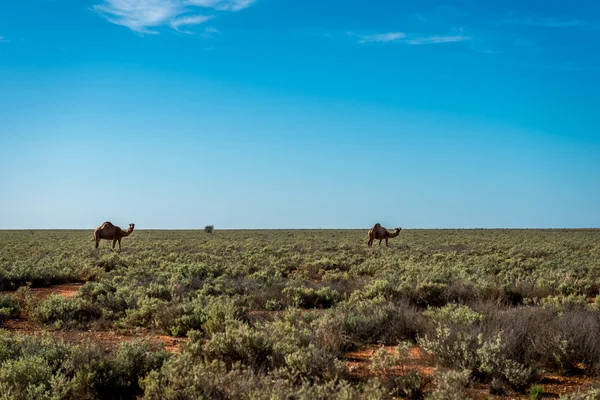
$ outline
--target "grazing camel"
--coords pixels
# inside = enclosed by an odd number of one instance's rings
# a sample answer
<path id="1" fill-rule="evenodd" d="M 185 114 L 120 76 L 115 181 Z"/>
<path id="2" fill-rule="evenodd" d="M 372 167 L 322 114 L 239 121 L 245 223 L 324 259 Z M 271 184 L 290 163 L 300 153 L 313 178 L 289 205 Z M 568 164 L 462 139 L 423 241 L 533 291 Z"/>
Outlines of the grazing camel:
<path id="1" fill-rule="evenodd" d="M 101 239 L 109 240 L 113 241 L 112 247 L 115 248 L 115 245 L 118 241 L 119 247 L 119 252 L 121 249 L 121 240 L 122 238 L 130 235 L 134 231 L 135 224 L 131 223 L 130 222 L 128 230 L 123 230 L 119 227 L 114 225 L 110 222 L 107 221 L 94 231 L 93 238 L 92 240 L 96 242 L 95 247 L 98 248 Z"/>
<path id="2" fill-rule="evenodd" d="M 388 239 L 398 236 L 401 230 L 401 227 L 395 228 L 393 233 L 389 231 L 378 223 L 377 223 L 368 231 L 368 246 L 371 248 L 374 240 L 379 240 L 379 245 L 381 245 L 381 241 L 385 239 L 386 246 L 388 246 Z"/>

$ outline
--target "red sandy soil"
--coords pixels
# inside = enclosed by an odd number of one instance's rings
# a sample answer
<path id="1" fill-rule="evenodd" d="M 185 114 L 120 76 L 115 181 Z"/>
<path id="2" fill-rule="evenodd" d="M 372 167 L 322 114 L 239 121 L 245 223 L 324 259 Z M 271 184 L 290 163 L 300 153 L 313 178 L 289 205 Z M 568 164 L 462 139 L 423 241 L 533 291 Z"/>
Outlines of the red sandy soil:
<path id="1" fill-rule="evenodd" d="M 583 376 L 572 376 L 566 377 L 554 375 L 545 375 L 536 385 L 542 386 L 544 390 L 543 398 L 557 398 L 561 395 L 574 393 L 588 389 L 595 385 L 600 385 L 600 379 Z M 427 376 L 433 377 L 436 373 L 448 369 L 435 366 L 432 357 L 415 345 L 410 351 L 406 364 L 403 366 L 394 367 L 389 371 L 392 376 L 402 374 L 403 368 L 407 371 L 411 370 L 420 372 Z M 358 378 L 363 378 L 377 375 L 377 373 L 369 369 L 371 357 L 380 349 L 380 346 L 370 346 L 364 349 L 348 352 L 345 356 L 345 362 L 350 374 Z M 528 394 L 510 393 L 505 396 L 493 395 L 489 395 L 489 388 L 483 384 L 475 384 L 469 391 L 470 396 L 476 400 L 481 400 L 490 398 L 507 400 L 510 399 L 529 399 Z M 385 345 L 385 349 L 393 354 L 396 354 L 394 347 Z"/>
<path id="2" fill-rule="evenodd" d="M 79 288 L 85 284 L 81 283 L 71 283 L 69 284 L 63 284 L 40 288 L 31 288 L 30 290 L 32 294 L 42 301 L 46 299 L 50 295 L 54 294 L 62 296 L 68 299 L 74 296 L 78 292 Z"/>
<path id="3" fill-rule="evenodd" d="M 48 333 L 65 341 L 71 343 L 79 343 L 87 341 L 91 341 L 100 346 L 107 349 L 118 347 L 119 344 L 138 339 L 148 340 L 155 343 L 167 351 L 176 353 L 180 352 L 181 348 L 188 339 L 159 334 L 146 329 L 136 329 L 129 332 L 105 331 L 90 330 L 86 331 L 72 330 L 68 331 L 48 330 L 45 327 L 30 320 L 26 318 L 6 321 L 2 328 L 14 333 L 25 335 L 40 335 Z M 36 296 L 39 300 L 43 301 L 50 295 L 54 294 L 69 298 L 73 297 L 83 285 L 83 283 L 70 283 L 41 288 L 34 288 L 30 289 L 32 295 Z"/>

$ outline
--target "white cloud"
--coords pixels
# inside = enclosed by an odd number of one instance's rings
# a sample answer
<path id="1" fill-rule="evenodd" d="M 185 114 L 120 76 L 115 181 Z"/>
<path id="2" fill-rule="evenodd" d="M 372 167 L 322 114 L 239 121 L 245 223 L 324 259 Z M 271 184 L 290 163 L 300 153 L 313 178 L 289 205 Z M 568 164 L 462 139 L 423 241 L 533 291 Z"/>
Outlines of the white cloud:
<path id="1" fill-rule="evenodd" d="M 2 36 L 0 36 L 0 42 L 7 42 L 9 41 Z"/>
<path id="2" fill-rule="evenodd" d="M 256 0 L 188 0 L 187 4 L 208 8 L 212 8 L 216 10 L 229 11 L 238 11 L 248 7 L 253 4 Z"/>
<path id="3" fill-rule="evenodd" d="M 398 40 L 407 37 L 403 32 L 394 32 L 378 34 L 370 35 L 361 35 L 355 34 L 351 32 L 347 32 L 348 35 L 355 36 L 359 37 L 359 43 L 382 42 L 389 42 Z"/>
<path id="4" fill-rule="evenodd" d="M 425 37 L 414 37 L 414 35 L 408 35 L 402 32 L 394 32 L 369 35 L 361 35 L 350 32 L 346 34 L 350 36 L 355 36 L 359 38 L 358 43 L 365 44 L 363 43 L 384 42 L 395 42 L 413 45 L 435 44 L 442 43 L 446 43 L 466 41 L 472 39 L 471 37 L 462 35 L 446 36 L 441 36 L 437 35 Z"/>
<path id="5" fill-rule="evenodd" d="M 182 26 L 196 25 L 204 22 L 213 17 L 206 15 L 198 15 L 197 11 L 204 10 L 228 11 L 232 12 L 241 10 L 250 6 L 256 0 L 103 0 L 101 4 L 93 5 L 92 9 L 106 18 L 109 22 L 127 27 L 136 32 L 148 34 L 155 34 L 159 33 L 156 28 L 168 26 L 176 30 Z"/>
<path id="6" fill-rule="evenodd" d="M 174 29 L 178 31 L 181 26 L 185 26 L 196 25 L 203 23 L 211 19 L 213 16 L 206 16 L 199 15 L 195 16 L 186 16 L 175 19 L 170 22 L 170 26 Z M 184 33 L 189 33 L 188 31 Z"/>
<path id="7" fill-rule="evenodd" d="M 443 43 L 450 43 L 471 40 L 472 38 L 468 36 L 457 35 L 453 36 L 440 36 L 434 35 L 436 36 L 422 37 L 406 40 L 405 39 L 404 43 L 412 45 L 436 44 Z"/>

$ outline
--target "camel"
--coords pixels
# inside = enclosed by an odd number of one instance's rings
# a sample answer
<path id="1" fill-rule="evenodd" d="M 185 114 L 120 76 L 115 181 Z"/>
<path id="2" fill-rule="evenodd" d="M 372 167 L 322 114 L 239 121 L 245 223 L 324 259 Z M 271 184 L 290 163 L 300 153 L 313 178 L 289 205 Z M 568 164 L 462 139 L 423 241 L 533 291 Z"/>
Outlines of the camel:
<path id="1" fill-rule="evenodd" d="M 134 231 L 135 224 L 130 223 L 128 229 L 124 231 L 119 227 L 114 225 L 110 222 L 107 221 L 94 231 L 93 238 L 92 240 L 96 242 L 95 247 L 98 248 L 101 239 L 110 240 L 114 241 L 113 242 L 112 246 L 113 250 L 117 241 L 119 245 L 119 252 L 121 249 L 121 240 L 122 238 L 130 235 Z"/>
<path id="2" fill-rule="evenodd" d="M 401 227 L 395 228 L 394 232 L 389 231 L 378 223 L 377 223 L 368 231 L 368 246 L 371 248 L 374 240 L 379 240 L 379 245 L 381 245 L 381 241 L 385 239 L 386 246 L 388 246 L 388 239 L 398 236 L 401 230 Z"/>

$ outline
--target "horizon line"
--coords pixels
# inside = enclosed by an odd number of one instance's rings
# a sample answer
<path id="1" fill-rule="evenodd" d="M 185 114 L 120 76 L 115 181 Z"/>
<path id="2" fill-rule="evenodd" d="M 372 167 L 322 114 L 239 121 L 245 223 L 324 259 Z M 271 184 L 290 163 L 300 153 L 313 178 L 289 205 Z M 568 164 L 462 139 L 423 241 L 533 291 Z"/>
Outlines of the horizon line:
<path id="1" fill-rule="evenodd" d="M 408 228 L 401 228 L 401 230 L 598 230 L 600 227 L 445 227 L 441 228 L 429 227 L 412 227 Z M 213 232 L 218 231 L 236 231 L 277 230 L 298 230 L 302 231 L 313 230 L 368 230 L 372 227 L 355 227 L 353 228 L 228 228 L 214 229 Z M 94 230 L 98 228 L 0 228 L 0 231 L 41 231 L 64 230 L 72 230 L 81 231 Z M 166 231 L 202 231 L 205 229 L 201 227 L 199 228 L 136 228 L 135 231 L 155 231 L 159 230 Z"/>

